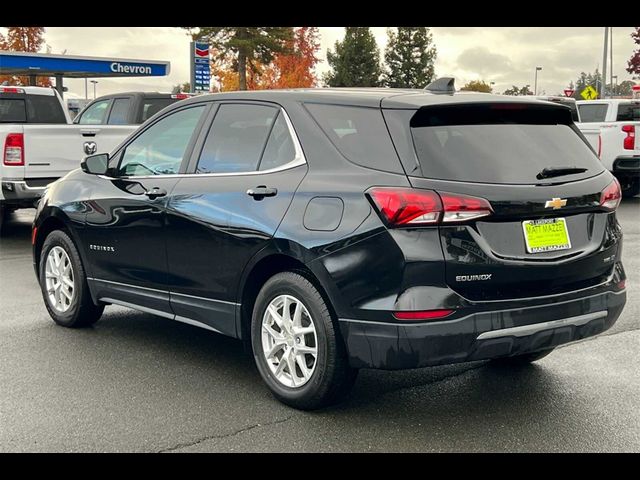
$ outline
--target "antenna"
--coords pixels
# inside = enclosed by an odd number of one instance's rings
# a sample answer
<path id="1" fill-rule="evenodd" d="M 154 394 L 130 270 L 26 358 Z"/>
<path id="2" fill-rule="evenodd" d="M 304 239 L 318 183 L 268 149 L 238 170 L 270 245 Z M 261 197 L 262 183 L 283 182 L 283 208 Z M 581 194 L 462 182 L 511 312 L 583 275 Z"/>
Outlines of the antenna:
<path id="1" fill-rule="evenodd" d="M 454 85 L 455 81 L 455 77 L 440 77 L 429 84 L 423 89 L 432 93 L 439 94 L 451 94 L 455 92 L 455 87 Z"/>

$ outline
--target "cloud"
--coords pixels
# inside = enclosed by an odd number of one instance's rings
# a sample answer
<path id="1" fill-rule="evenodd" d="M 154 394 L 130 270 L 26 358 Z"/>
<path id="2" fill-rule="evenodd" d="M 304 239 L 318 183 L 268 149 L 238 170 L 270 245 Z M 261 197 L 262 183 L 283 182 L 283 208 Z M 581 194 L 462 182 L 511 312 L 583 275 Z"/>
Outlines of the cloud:
<path id="1" fill-rule="evenodd" d="M 477 72 L 481 77 L 488 78 L 502 75 L 506 72 L 511 71 L 513 67 L 511 59 L 505 55 L 493 53 L 486 47 L 482 46 L 478 46 L 463 51 L 457 58 L 457 64 L 460 69 L 469 72 Z"/>

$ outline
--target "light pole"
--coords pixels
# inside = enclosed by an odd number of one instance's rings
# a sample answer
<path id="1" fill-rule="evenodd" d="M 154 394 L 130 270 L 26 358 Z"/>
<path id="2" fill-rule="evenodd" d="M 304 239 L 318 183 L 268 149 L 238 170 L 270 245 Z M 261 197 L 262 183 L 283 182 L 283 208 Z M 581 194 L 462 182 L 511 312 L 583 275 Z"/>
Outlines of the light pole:
<path id="1" fill-rule="evenodd" d="M 535 70 L 534 87 L 534 95 L 537 95 L 537 83 L 538 71 L 542 71 L 542 67 L 540 66 L 536 66 Z"/>
<path id="2" fill-rule="evenodd" d="M 612 95 L 617 95 L 617 91 L 618 77 L 617 75 L 612 75 L 611 77 L 611 81 Z M 615 85 L 614 82 L 614 78 L 615 80 Z"/>
<path id="3" fill-rule="evenodd" d="M 90 81 L 93 85 L 93 97 L 95 100 L 96 96 L 96 84 L 99 82 L 96 80 L 92 80 Z"/>

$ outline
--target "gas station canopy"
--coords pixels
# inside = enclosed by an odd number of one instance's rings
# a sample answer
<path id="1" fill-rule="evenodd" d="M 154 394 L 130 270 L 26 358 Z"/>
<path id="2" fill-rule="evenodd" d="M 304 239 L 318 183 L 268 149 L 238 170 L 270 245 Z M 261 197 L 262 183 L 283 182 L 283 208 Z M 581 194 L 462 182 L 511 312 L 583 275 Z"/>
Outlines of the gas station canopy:
<path id="1" fill-rule="evenodd" d="M 34 86 L 36 77 L 56 77 L 56 87 L 62 95 L 62 78 L 127 77 L 162 76 L 168 75 L 170 71 L 170 61 L 153 61 L 117 58 L 93 57 L 17 52 L 0 51 L 0 75 L 10 75 L 29 76 Z"/>
<path id="2" fill-rule="evenodd" d="M 45 77 L 52 77 L 59 76 L 71 78 L 107 77 L 167 76 L 170 71 L 170 62 L 164 61 L 153 61 L 113 58 L 44 54 L 36 53 L 0 51 L 0 75 L 33 75 Z"/>

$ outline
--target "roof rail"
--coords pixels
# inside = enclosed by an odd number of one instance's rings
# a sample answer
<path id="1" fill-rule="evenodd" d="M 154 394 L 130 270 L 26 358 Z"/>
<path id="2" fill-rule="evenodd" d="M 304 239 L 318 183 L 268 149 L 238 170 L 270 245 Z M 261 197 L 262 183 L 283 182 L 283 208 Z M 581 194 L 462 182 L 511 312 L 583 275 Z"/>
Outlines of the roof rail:
<path id="1" fill-rule="evenodd" d="M 427 85 L 424 89 L 432 93 L 437 94 L 450 94 L 455 92 L 455 87 L 454 85 L 455 81 L 455 77 L 440 77 Z"/>

